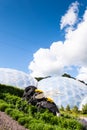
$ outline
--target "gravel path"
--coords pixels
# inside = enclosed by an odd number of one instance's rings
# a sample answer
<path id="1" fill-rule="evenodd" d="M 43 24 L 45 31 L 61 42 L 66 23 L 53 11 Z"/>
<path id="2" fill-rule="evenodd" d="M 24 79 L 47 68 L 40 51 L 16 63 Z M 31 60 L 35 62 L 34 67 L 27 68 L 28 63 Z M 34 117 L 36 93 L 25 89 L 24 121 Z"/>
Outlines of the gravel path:
<path id="1" fill-rule="evenodd" d="M 19 124 L 18 123 L 18 122 L 14 120 L 3 112 L 0 112 L 0 130 L 29 130 L 25 128 Z"/>
<path id="2" fill-rule="evenodd" d="M 86 130 L 87 130 L 87 117 L 82 117 L 81 115 L 80 120 L 80 121 L 86 128 Z"/>

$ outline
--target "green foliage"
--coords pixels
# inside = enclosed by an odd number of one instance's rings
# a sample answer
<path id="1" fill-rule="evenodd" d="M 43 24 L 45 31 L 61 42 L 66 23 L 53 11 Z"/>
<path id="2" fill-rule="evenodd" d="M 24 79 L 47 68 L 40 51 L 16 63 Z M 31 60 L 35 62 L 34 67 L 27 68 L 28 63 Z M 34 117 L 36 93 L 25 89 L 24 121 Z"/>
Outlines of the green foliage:
<path id="1" fill-rule="evenodd" d="M 14 89 L 9 86 L 3 86 L 4 90 L 2 90 L 1 84 L 0 86 L 0 110 L 4 111 L 14 119 L 18 121 L 21 125 L 23 125 L 27 128 L 31 130 L 83 130 L 83 126 L 74 118 L 71 117 L 67 114 L 63 114 L 59 117 L 55 116 L 47 110 L 43 109 L 42 108 L 40 112 L 37 112 L 37 108 L 34 106 L 30 105 L 25 101 L 23 101 L 20 95 L 20 94 L 17 93 L 17 89 L 21 94 L 21 90 L 19 89 L 14 88 Z M 67 111 L 71 111 L 70 110 L 69 104 L 66 108 Z M 63 111 L 63 106 L 62 109 Z M 13 94 L 14 93 L 16 94 Z"/>
<path id="2" fill-rule="evenodd" d="M 41 79 L 45 79 L 43 77 L 39 77 L 37 78 L 38 77 L 34 78 L 38 81 L 43 80 Z"/>
<path id="3" fill-rule="evenodd" d="M 70 111 L 70 106 L 68 104 L 66 107 L 66 111 Z"/>
<path id="4" fill-rule="evenodd" d="M 24 117 L 24 113 L 23 112 L 18 110 L 14 108 L 8 108 L 4 111 L 14 119 L 17 120 L 22 117 Z"/>
<path id="5" fill-rule="evenodd" d="M 64 77 L 72 78 L 71 77 L 69 74 L 65 73 L 61 76 Z"/>
<path id="6" fill-rule="evenodd" d="M 25 125 L 29 124 L 30 121 L 34 119 L 33 118 L 32 116 L 22 116 L 24 117 L 20 117 L 18 120 L 18 121 L 21 125 Z"/>
<path id="7" fill-rule="evenodd" d="M 44 122 L 40 120 L 36 120 L 35 117 L 33 120 L 32 118 L 29 122 L 29 126 L 27 127 L 31 130 L 41 130 L 39 129 L 43 130 L 44 126 Z"/>
<path id="8" fill-rule="evenodd" d="M 6 107 L 5 113 L 9 115 L 11 115 L 11 112 L 14 110 L 10 107 L 8 107 L 7 109 Z"/>
<path id="9" fill-rule="evenodd" d="M 27 102 L 22 100 L 23 99 L 20 99 L 16 101 L 16 108 L 20 110 L 25 112 L 26 114 L 28 111 L 28 103 Z"/>
<path id="10" fill-rule="evenodd" d="M 39 81 L 43 79 L 45 79 L 50 77 L 52 76 L 49 76 L 45 77 L 35 77 L 36 80 Z"/>
<path id="11" fill-rule="evenodd" d="M 2 103 L 6 103 L 4 100 L 0 99 L 0 105 Z"/>
<path id="12" fill-rule="evenodd" d="M 15 95 L 21 97 L 22 97 L 24 90 L 22 89 L 16 88 L 18 87 L 9 86 L 2 84 L 4 85 L 0 84 L 0 93 L 9 93 L 13 95 Z"/>
<path id="13" fill-rule="evenodd" d="M 13 109 L 13 111 L 11 111 L 10 116 L 12 116 L 13 119 L 18 120 L 19 118 L 24 116 L 23 112 L 20 111 L 16 109 Z"/>
<path id="14" fill-rule="evenodd" d="M 85 114 L 87 114 L 87 104 L 86 104 L 84 105 L 83 105 L 82 109 L 82 113 Z"/>
<path id="15" fill-rule="evenodd" d="M 74 106 L 72 110 L 72 112 L 77 113 L 79 112 L 78 107 L 76 106 Z"/>
<path id="16" fill-rule="evenodd" d="M 45 124 L 41 122 L 35 122 L 31 124 L 29 128 L 32 130 L 55 130 L 54 126 L 53 126 L 49 124 Z"/>
<path id="17" fill-rule="evenodd" d="M 16 102 L 21 99 L 19 97 L 14 95 L 10 95 L 9 93 L 5 93 L 4 96 L 4 100 L 9 103 L 15 105 L 16 105 Z"/>
<path id="18" fill-rule="evenodd" d="M 29 106 L 29 110 L 28 108 L 30 115 L 31 113 L 33 117 L 35 114 L 36 112 L 37 114 L 37 110 L 36 106 L 30 105 Z"/>
<path id="19" fill-rule="evenodd" d="M 61 105 L 60 111 L 64 111 L 64 107 Z"/>
<path id="20" fill-rule="evenodd" d="M 0 103 L 0 111 L 3 111 L 3 113 L 8 106 L 8 104 L 6 103 Z"/>
<path id="21" fill-rule="evenodd" d="M 40 114 L 40 119 L 44 121 L 46 123 L 50 123 L 51 121 L 52 116 L 53 118 L 53 114 L 48 112 L 48 110 L 46 111 L 45 112 Z"/>
<path id="22" fill-rule="evenodd" d="M 60 115 L 65 118 L 70 119 L 74 117 L 72 117 L 67 113 Z"/>

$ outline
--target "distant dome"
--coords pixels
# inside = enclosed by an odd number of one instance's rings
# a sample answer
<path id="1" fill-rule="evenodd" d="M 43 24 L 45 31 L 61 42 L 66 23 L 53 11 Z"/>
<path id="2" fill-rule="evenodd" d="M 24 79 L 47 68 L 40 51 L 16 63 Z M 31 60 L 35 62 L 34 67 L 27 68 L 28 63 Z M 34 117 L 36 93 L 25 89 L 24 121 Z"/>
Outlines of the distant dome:
<path id="1" fill-rule="evenodd" d="M 21 71 L 16 70 L 7 68 L 0 68 L 0 83 L 3 84 L 15 86 L 20 88 L 24 88 L 30 85 L 35 85 L 36 86 L 37 85 L 37 81 L 33 78 L 27 74 Z"/>
<path id="2" fill-rule="evenodd" d="M 87 104 L 87 95 L 82 101 L 80 105 L 80 108 L 79 109 L 81 110 L 83 106 L 83 105 Z"/>
<path id="3" fill-rule="evenodd" d="M 75 106 L 75 105 L 79 107 L 81 102 L 82 102 L 83 98 L 87 95 L 87 86 L 80 82 L 70 78 L 62 77 L 52 77 L 44 79 L 40 81 L 39 80 L 38 87 L 38 88 L 44 91 L 46 96 L 47 96 L 51 97 L 58 106 L 61 107 L 62 104 L 65 107 L 69 104 L 71 108 Z"/>

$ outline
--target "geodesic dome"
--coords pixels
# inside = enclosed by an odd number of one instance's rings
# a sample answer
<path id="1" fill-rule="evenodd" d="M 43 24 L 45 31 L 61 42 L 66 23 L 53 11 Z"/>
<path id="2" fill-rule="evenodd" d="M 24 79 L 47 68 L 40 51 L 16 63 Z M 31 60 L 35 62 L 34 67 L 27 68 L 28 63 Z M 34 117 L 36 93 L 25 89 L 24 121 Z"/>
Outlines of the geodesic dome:
<path id="1" fill-rule="evenodd" d="M 84 84 L 76 80 L 70 78 L 62 77 L 52 77 L 44 79 L 40 81 L 39 80 L 38 87 L 38 88 L 44 91 L 45 95 L 51 97 L 58 106 L 61 107 L 62 104 L 65 107 L 69 104 L 71 108 L 75 106 L 75 105 L 79 107 L 84 98 L 85 96 L 86 98 L 87 92 L 87 86 Z"/>
<path id="2" fill-rule="evenodd" d="M 2 84 L 14 86 L 21 88 L 24 88 L 30 85 L 38 86 L 37 85 L 37 81 L 28 74 L 21 71 L 16 70 L 14 69 L 4 68 L 0 68 L 0 83 Z"/>

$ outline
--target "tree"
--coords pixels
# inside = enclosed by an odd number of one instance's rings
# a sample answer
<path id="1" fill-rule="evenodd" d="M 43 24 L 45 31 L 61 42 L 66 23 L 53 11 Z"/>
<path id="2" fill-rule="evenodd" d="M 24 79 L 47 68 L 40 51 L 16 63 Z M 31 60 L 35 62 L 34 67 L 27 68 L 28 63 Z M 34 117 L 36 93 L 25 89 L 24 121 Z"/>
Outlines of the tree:
<path id="1" fill-rule="evenodd" d="M 62 76 L 62 77 L 66 77 L 71 78 L 71 75 L 70 75 L 66 73 L 65 72 Z"/>
<path id="2" fill-rule="evenodd" d="M 85 114 L 87 114 L 87 104 L 86 104 L 84 105 L 83 105 L 82 109 L 82 113 Z"/>
<path id="3" fill-rule="evenodd" d="M 60 110 L 63 111 L 64 111 L 64 106 L 63 108 L 62 104 Z"/>
<path id="4" fill-rule="evenodd" d="M 66 107 L 66 111 L 70 111 L 70 106 L 68 104 Z"/>
<path id="5" fill-rule="evenodd" d="M 76 106 L 74 106 L 72 110 L 73 112 L 78 113 L 78 107 Z"/>

